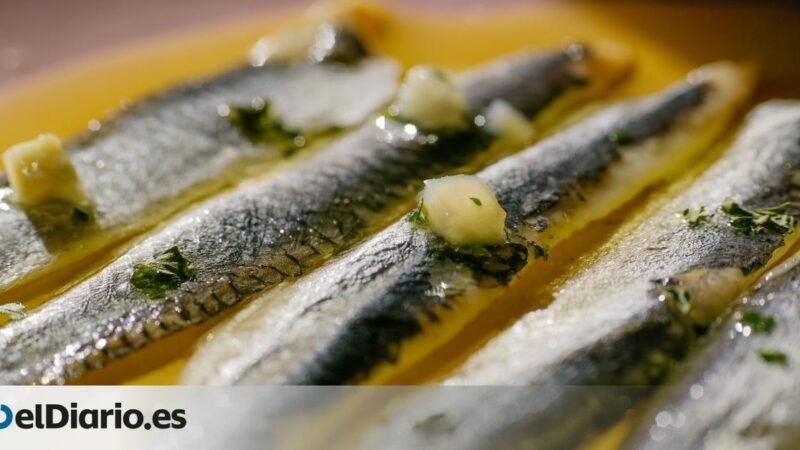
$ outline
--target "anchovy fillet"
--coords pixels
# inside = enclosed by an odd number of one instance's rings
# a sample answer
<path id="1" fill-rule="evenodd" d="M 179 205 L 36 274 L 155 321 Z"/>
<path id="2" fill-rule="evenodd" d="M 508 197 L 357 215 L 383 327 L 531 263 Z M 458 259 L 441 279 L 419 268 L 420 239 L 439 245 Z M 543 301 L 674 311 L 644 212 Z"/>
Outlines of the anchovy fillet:
<path id="1" fill-rule="evenodd" d="M 176 87 L 130 106 L 113 119 L 103 123 L 101 130 L 76 137 L 64 144 L 91 206 L 91 220 L 72 214 L 73 206 L 58 203 L 24 207 L 14 204 L 11 190 L 0 173 L 0 292 L 49 273 L 156 223 L 195 200 L 230 184 L 259 165 L 267 168 L 286 158 L 286 145 L 276 142 L 252 143 L 219 112 L 228 105 L 249 106 L 255 101 L 266 102 L 287 129 L 298 130 L 309 138 L 331 129 L 356 126 L 385 104 L 394 93 L 400 68 L 391 60 L 360 55 L 348 65 L 330 62 L 313 64 L 301 61 L 272 62 L 260 67 L 244 66 L 204 81 Z M 355 37 L 349 35 L 342 41 L 351 42 Z"/>
<path id="2" fill-rule="evenodd" d="M 730 225 L 728 215 L 716 211 L 728 198 L 750 208 L 782 203 L 798 196 L 796 168 L 800 162 L 800 107 L 772 103 L 756 109 L 731 149 L 684 192 L 662 205 L 642 222 L 625 227 L 559 287 L 550 306 L 530 313 L 488 343 L 444 382 L 449 385 L 504 384 L 525 385 L 541 389 L 512 390 L 492 396 L 479 392 L 446 405 L 442 396 L 407 402 L 401 417 L 426 417 L 434 413 L 446 414 L 460 426 L 452 434 L 420 436 L 416 443 L 426 448 L 475 448 L 500 447 L 511 442 L 525 442 L 525 449 L 573 448 L 593 433 L 615 422 L 633 403 L 652 392 L 641 387 L 660 383 L 676 361 L 684 357 L 691 344 L 694 326 L 699 320 L 731 302 L 742 288 L 784 251 L 784 241 L 795 239 L 775 229 L 756 234 L 739 234 Z M 691 228 L 676 212 L 704 205 L 710 216 L 708 223 Z M 393 436 L 406 430 L 388 425 L 368 438 L 393 443 Z M 691 311 L 680 310 L 671 293 L 681 289 L 690 295 Z M 475 409 L 495 418 L 487 425 L 481 422 Z"/>
<path id="3" fill-rule="evenodd" d="M 772 273 L 754 289 L 738 299 L 732 311 L 714 328 L 704 344 L 676 374 L 648 408 L 624 448 L 641 449 L 661 449 L 684 448 L 713 450 L 766 449 L 794 449 L 800 438 L 800 374 L 797 369 L 800 358 L 800 318 L 800 268 L 797 257 L 778 273 Z M 795 143 L 800 134 L 795 132 Z"/>
<path id="4" fill-rule="evenodd" d="M 60 383 L 173 332 L 202 321 L 249 296 L 304 273 L 409 209 L 422 180 L 474 165 L 489 154 L 493 138 L 474 125 L 461 131 L 438 134 L 424 133 L 411 126 L 383 117 L 344 137 L 297 168 L 284 171 L 271 178 L 196 205 L 92 277 L 23 318 L 0 329 L 0 381 L 8 383 Z M 558 99 L 607 86 L 619 73 L 576 70 L 597 59 L 590 56 L 577 60 L 565 52 L 523 54 L 467 76 L 464 89 L 473 114 L 480 113 L 488 101 L 514 94 L 514 101 L 528 106 L 529 118 Z M 147 261 L 176 245 L 191 265 L 195 276 L 162 299 L 150 300 L 130 284 L 134 264 Z"/>
<path id="5" fill-rule="evenodd" d="M 397 222 L 356 249 L 291 286 L 270 293 L 209 334 L 184 370 L 184 383 L 268 383 L 337 384 L 374 379 L 376 370 L 392 371 L 399 363 L 408 364 L 445 341 L 453 328 L 485 307 L 534 256 L 542 256 L 542 245 L 553 245 L 576 229 L 614 209 L 669 171 L 667 161 L 685 161 L 718 133 L 748 89 L 729 91 L 725 79 L 744 80 L 737 68 L 724 65 L 708 72 L 716 73 L 699 82 L 680 83 L 656 95 L 616 105 L 520 153 L 496 163 L 477 175 L 492 188 L 507 215 L 506 227 L 512 237 L 510 244 L 472 249 L 455 248 L 405 220 Z M 566 224 L 557 219 L 569 211 L 570 222 Z M 618 134 L 628 137 L 624 144 L 612 137 Z M 411 344 L 416 337 L 420 345 Z"/>

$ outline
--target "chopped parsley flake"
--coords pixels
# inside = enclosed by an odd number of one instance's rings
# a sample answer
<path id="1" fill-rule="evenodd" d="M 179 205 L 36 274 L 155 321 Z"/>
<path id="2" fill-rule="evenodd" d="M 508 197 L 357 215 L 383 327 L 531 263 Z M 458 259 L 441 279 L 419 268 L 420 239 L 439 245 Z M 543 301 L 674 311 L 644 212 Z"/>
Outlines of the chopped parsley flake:
<path id="1" fill-rule="evenodd" d="M 163 298 L 168 292 L 177 288 L 184 282 L 189 280 L 193 274 L 190 263 L 181 253 L 177 246 L 173 246 L 151 261 L 135 265 L 131 280 L 131 284 L 136 288 L 152 299 Z"/>
<path id="2" fill-rule="evenodd" d="M 611 143 L 619 145 L 625 145 L 633 142 L 632 136 L 627 132 L 623 130 L 619 130 L 612 132 L 608 135 L 608 139 Z"/>
<path id="3" fill-rule="evenodd" d="M 482 206 L 482 204 L 481 200 L 475 197 L 470 197 L 470 200 L 477 206 Z"/>
<path id="4" fill-rule="evenodd" d="M 754 235 L 763 234 L 771 231 L 785 234 L 793 231 L 796 224 L 794 217 L 787 212 L 790 205 L 788 202 L 770 207 L 764 207 L 752 210 L 743 207 L 732 200 L 728 199 L 721 205 L 720 210 L 730 217 L 730 225 L 736 233 L 746 235 Z"/>
<path id="5" fill-rule="evenodd" d="M 88 222 L 91 218 L 91 213 L 88 209 L 81 207 L 75 206 L 73 210 L 72 216 L 73 220 L 77 223 L 84 223 Z"/>
<path id="6" fill-rule="evenodd" d="M 778 351 L 761 349 L 757 351 L 757 353 L 761 359 L 765 362 L 769 364 L 786 365 L 788 361 L 788 357 L 785 353 Z"/>
<path id="7" fill-rule="evenodd" d="M 429 433 L 450 433 L 455 430 L 456 425 L 448 415 L 444 413 L 436 413 L 418 422 L 413 425 L 413 430 L 418 432 Z"/>
<path id="8" fill-rule="evenodd" d="M 492 252 L 485 246 L 475 244 L 477 245 L 466 245 L 454 246 L 453 249 L 457 253 L 461 255 L 466 255 L 471 257 L 480 258 L 486 258 L 492 256 Z"/>
<path id="9" fill-rule="evenodd" d="M 449 78 L 447 74 L 441 69 L 437 67 L 430 67 L 429 70 L 430 70 L 430 74 L 435 78 L 442 81 L 449 81 Z"/>
<path id="10" fill-rule="evenodd" d="M 549 251 L 550 251 L 549 247 L 545 245 L 541 245 L 534 243 L 533 246 L 534 254 L 534 258 L 540 258 L 546 261 L 549 257 Z"/>
<path id="11" fill-rule="evenodd" d="M 683 210 L 680 215 L 685 223 L 692 229 L 697 228 L 709 222 L 710 216 L 705 213 L 705 207 L 701 206 L 698 210 L 692 210 L 688 208 Z"/>
<path id="12" fill-rule="evenodd" d="M 663 291 L 664 299 L 679 312 L 683 314 L 688 314 L 691 309 L 691 296 L 687 290 L 679 286 L 665 286 Z"/>
<path id="13" fill-rule="evenodd" d="M 302 137 L 300 133 L 296 131 L 287 129 L 278 117 L 272 114 L 269 103 L 264 102 L 256 106 L 239 106 L 229 105 L 229 111 L 228 118 L 231 124 L 240 130 L 243 135 L 253 142 L 262 142 L 271 139 L 288 140 L 292 145 L 299 146 L 305 145 L 306 139 L 297 139 Z"/>
<path id="14" fill-rule="evenodd" d="M 419 226 L 423 226 L 427 224 L 427 219 L 425 216 L 423 209 L 424 205 L 423 201 L 420 201 L 418 205 L 411 213 L 408 217 L 408 221 L 413 224 Z"/>
<path id="15" fill-rule="evenodd" d="M 773 328 L 775 324 L 774 318 L 770 316 L 766 316 L 754 311 L 750 311 L 744 313 L 740 321 L 741 324 L 749 327 L 755 333 L 769 333 Z"/>
<path id="16" fill-rule="evenodd" d="M 0 305 L 0 313 L 8 316 L 12 320 L 18 320 L 23 318 L 27 315 L 25 311 L 25 305 L 18 303 L 8 303 L 6 304 Z"/>

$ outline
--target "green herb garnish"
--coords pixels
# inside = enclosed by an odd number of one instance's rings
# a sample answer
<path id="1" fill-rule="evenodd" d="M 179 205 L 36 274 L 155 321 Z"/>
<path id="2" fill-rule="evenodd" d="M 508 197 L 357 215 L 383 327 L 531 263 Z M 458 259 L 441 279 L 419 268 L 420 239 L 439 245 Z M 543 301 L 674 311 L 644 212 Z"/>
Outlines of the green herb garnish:
<path id="1" fill-rule="evenodd" d="M 177 246 L 173 246 L 151 261 L 144 263 L 136 264 L 131 279 L 131 284 L 152 299 L 163 298 L 168 292 L 178 288 L 184 282 L 190 279 L 193 274 L 190 263 L 181 253 Z"/>
<path id="2" fill-rule="evenodd" d="M 680 215 L 685 223 L 692 229 L 697 228 L 709 222 L 710 216 L 705 213 L 705 207 L 701 206 L 698 210 L 692 210 L 688 208 L 682 211 Z"/>
<path id="3" fill-rule="evenodd" d="M 549 247 L 545 245 L 540 245 L 533 242 L 534 258 L 540 258 L 546 261 L 549 257 L 549 251 L 550 251 Z"/>
<path id="4" fill-rule="evenodd" d="M 426 433 L 450 433 L 455 430 L 456 425 L 448 415 L 444 413 L 436 413 L 414 424 L 412 428 L 415 431 Z"/>
<path id="5" fill-rule="evenodd" d="M 720 210 L 730 217 L 730 225 L 737 234 L 750 235 L 764 234 L 770 231 L 785 234 L 793 231 L 796 223 L 794 217 L 787 213 L 790 205 L 788 202 L 778 205 L 770 207 L 764 207 L 752 210 L 743 207 L 732 200 L 728 199 L 721 205 Z"/>
<path id="6" fill-rule="evenodd" d="M 91 212 L 89 209 L 77 206 L 75 206 L 73 210 L 72 217 L 73 221 L 77 223 L 85 223 L 89 221 L 92 217 Z"/>
<path id="7" fill-rule="evenodd" d="M 12 320 L 18 320 L 23 318 L 27 315 L 25 311 L 26 306 L 20 303 L 7 303 L 0 306 L 0 313 L 8 316 Z"/>
<path id="8" fill-rule="evenodd" d="M 665 286 L 663 291 L 664 299 L 679 312 L 683 314 L 688 314 L 691 309 L 691 296 L 687 290 L 679 286 Z"/>
<path id="9" fill-rule="evenodd" d="M 486 246 L 482 245 L 475 244 L 473 245 L 462 245 L 453 247 L 456 252 L 460 254 L 480 258 L 492 257 L 492 253 Z"/>
<path id="10" fill-rule="evenodd" d="M 420 201 L 418 205 L 411 213 L 408 217 L 408 221 L 413 224 L 419 226 L 425 226 L 427 223 L 427 219 L 423 211 L 424 203 L 423 201 Z"/>
<path id="11" fill-rule="evenodd" d="M 623 130 L 618 130 L 613 132 L 612 132 L 607 136 L 609 141 L 614 144 L 620 145 L 624 145 L 633 142 L 632 136 L 627 132 Z"/>
<path id="12" fill-rule="evenodd" d="M 756 352 L 762 360 L 767 363 L 771 364 L 786 365 L 788 361 L 788 357 L 785 353 L 778 351 L 761 349 Z"/>
<path id="13" fill-rule="evenodd" d="M 475 197 L 470 197 L 470 200 L 477 206 L 482 206 L 482 204 L 481 200 Z"/>
<path id="14" fill-rule="evenodd" d="M 292 145 L 300 147 L 305 143 L 306 139 L 297 139 L 302 137 L 299 132 L 286 128 L 280 119 L 272 113 L 269 103 L 265 102 L 256 106 L 239 106 L 229 105 L 229 111 L 228 118 L 231 124 L 238 128 L 244 136 L 253 142 L 263 142 L 267 140 L 274 139 L 285 140 L 290 141 Z"/>
<path id="15" fill-rule="evenodd" d="M 429 67 L 430 74 L 435 78 L 442 81 L 449 81 L 449 78 L 447 74 L 441 69 L 437 67 Z"/>
<path id="16" fill-rule="evenodd" d="M 744 313 L 740 321 L 741 324 L 750 327 L 751 330 L 756 333 L 767 333 L 771 331 L 775 324 L 774 318 L 770 316 L 766 316 L 754 311 L 750 311 Z"/>

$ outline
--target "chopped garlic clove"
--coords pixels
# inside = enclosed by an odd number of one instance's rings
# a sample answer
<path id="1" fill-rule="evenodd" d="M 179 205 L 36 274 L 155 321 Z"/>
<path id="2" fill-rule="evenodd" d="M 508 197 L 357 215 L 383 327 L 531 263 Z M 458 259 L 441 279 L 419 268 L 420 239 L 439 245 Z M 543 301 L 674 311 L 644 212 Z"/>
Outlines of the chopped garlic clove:
<path id="1" fill-rule="evenodd" d="M 261 38 L 249 50 L 248 57 L 251 65 L 259 67 L 264 65 L 268 62 L 284 62 L 305 59 L 308 55 L 309 50 L 321 31 L 323 35 L 331 30 L 330 26 L 340 26 L 349 30 L 363 40 L 368 40 L 380 34 L 389 19 L 388 13 L 376 5 L 366 4 L 360 1 L 336 1 L 334 2 L 315 2 L 308 9 L 302 23 Z"/>
<path id="2" fill-rule="evenodd" d="M 454 246 L 500 244 L 506 242 L 505 225 L 506 212 L 499 204 L 494 194 L 486 184 L 474 176 L 458 175 L 425 181 L 425 187 L 422 194 L 423 210 L 428 225 L 431 230 Z"/>
<path id="3" fill-rule="evenodd" d="M 428 131 L 459 128 L 465 126 L 466 99 L 463 93 L 445 73 L 433 67 L 425 66 L 418 66 L 409 70 L 398 92 L 397 99 L 389 109 L 392 113 L 419 126 Z"/>
<path id="4" fill-rule="evenodd" d="M 268 62 L 280 62 L 294 60 L 302 60 L 305 56 L 308 49 L 314 37 L 314 30 L 309 27 L 303 27 L 298 29 L 289 31 L 270 37 L 264 37 L 260 39 L 251 47 L 248 57 L 251 65 L 259 67 L 264 65 Z"/>
<path id="5" fill-rule="evenodd" d="M 59 138 L 51 134 L 43 134 L 35 139 L 20 143 L 6 150 L 2 156 L 3 162 L 10 186 L 13 191 L 13 200 L 21 204 L 32 205 L 55 199 L 70 201 L 75 204 L 80 204 L 84 202 L 85 198 L 79 183 L 77 174 L 64 149 Z"/>
<path id="6" fill-rule="evenodd" d="M 674 277 L 677 282 L 690 294 L 690 305 L 689 318 L 695 325 L 707 326 L 724 312 L 739 293 L 745 286 L 746 279 L 739 268 L 698 268 Z"/>
<path id="7" fill-rule="evenodd" d="M 503 140 L 516 144 L 524 144 L 530 142 L 534 135 L 534 129 L 531 122 L 520 112 L 509 103 L 501 99 L 493 100 L 485 112 L 486 124 L 486 129 L 491 133 Z"/>

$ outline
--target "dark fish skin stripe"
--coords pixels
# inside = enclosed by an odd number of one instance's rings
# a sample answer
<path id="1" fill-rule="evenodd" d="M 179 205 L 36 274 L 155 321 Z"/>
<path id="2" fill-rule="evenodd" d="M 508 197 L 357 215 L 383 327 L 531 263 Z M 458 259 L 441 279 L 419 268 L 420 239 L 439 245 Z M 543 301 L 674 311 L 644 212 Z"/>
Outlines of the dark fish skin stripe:
<path id="1" fill-rule="evenodd" d="M 297 62 L 271 63 L 260 67 L 242 66 L 208 79 L 176 87 L 135 103 L 103 124 L 100 131 L 84 134 L 66 142 L 66 147 L 91 206 L 91 220 L 73 223 L 68 217 L 53 227 L 49 207 L 29 207 L 24 209 L 12 203 L 0 213 L 0 242 L 5 250 L 0 253 L 0 291 L 45 273 L 57 263 L 56 258 L 76 258 L 77 253 L 86 254 L 158 222 L 198 198 L 205 196 L 242 175 L 253 164 L 273 165 L 286 158 L 284 144 L 253 145 L 217 111 L 224 104 L 249 105 L 255 98 L 263 98 L 285 109 L 294 102 L 294 109 L 307 112 L 287 116 L 292 126 L 312 136 L 322 131 L 319 126 L 355 126 L 371 115 L 393 94 L 398 68 L 388 60 L 365 58 L 348 65 Z M 326 119 L 340 121 L 332 109 L 351 113 L 345 123 L 311 124 L 309 118 L 328 115 Z M 328 94 L 303 99 L 306 89 L 300 86 L 304 82 L 315 84 L 317 92 Z M 362 94 L 360 102 L 342 103 L 344 93 L 357 90 Z"/>
<path id="2" fill-rule="evenodd" d="M 543 449 L 575 448 L 588 437 L 619 419 L 632 405 L 653 393 L 651 387 L 663 382 L 675 364 L 684 359 L 694 344 L 695 330 L 681 314 L 658 300 L 660 279 L 678 277 L 693 270 L 708 268 L 730 268 L 743 274 L 768 261 L 770 255 L 783 244 L 783 236 L 776 232 L 755 236 L 737 235 L 730 230 L 724 217 L 715 216 L 713 224 L 691 230 L 675 215 L 684 208 L 704 205 L 712 213 L 729 196 L 749 207 L 773 205 L 797 196 L 795 169 L 800 163 L 800 109 L 795 105 L 793 120 L 775 121 L 775 117 L 786 111 L 786 106 L 767 104 L 756 109 L 730 151 L 683 192 L 657 209 L 645 222 L 620 231 L 619 241 L 598 250 L 599 258 L 562 285 L 549 307 L 529 314 L 516 323 L 513 330 L 499 334 L 446 381 L 447 385 L 508 384 L 554 388 L 521 390 L 490 398 L 476 394 L 442 410 L 442 398 L 409 400 L 405 416 L 444 413 L 459 421 L 459 436 L 450 435 L 447 442 L 439 438 L 418 442 L 425 448 L 450 448 L 449 442 L 470 443 L 459 448 L 488 448 L 525 439 L 526 448 Z M 488 428 L 466 412 L 478 409 L 498 419 Z M 665 448 L 698 448 L 692 445 L 681 446 L 670 440 Z M 389 440 L 400 428 L 376 435 Z M 684 430 L 673 431 L 678 437 Z"/>
<path id="3" fill-rule="evenodd" d="M 483 70 L 477 70 L 463 77 L 459 83 L 462 87 L 469 86 L 467 94 L 467 104 L 472 111 L 479 111 L 497 98 L 501 98 L 528 117 L 533 117 L 567 88 L 587 82 L 584 75 L 572 69 L 568 62 L 573 58 L 566 52 L 546 55 L 536 59 L 528 58 L 523 54 L 515 58 L 510 58 L 506 61 L 486 66 Z M 539 73 L 543 75 L 536 79 L 529 79 L 529 83 L 511 83 L 500 86 L 495 82 L 498 76 L 506 78 L 522 78 L 531 73 Z"/>
<path id="4" fill-rule="evenodd" d="M 565 134 L 558 139 L 552 139 L 539 145 L 539 152 L 528 152 L 513 160 L 503 161 L 485 170 L 484 178 L 489 181 L 501 203 L 511 219 L 506 221 L 513 227 L 517 227 L 552 208 L 577 188 L 600 180 L 610 164 L 619 158 L 620 147 L 608 137 L 613 133 L 624 133 L 628 139 L 627 146 L 666 132 L 681 114 L 701 104 L 707 90 L 704 85 L 680 84 L 662 95 L 655 96 L 649 101 L 619 106 L 594 120 L 595 128 L 589 134 L 578 130 Z M 588 146 L 592 152 L 585 151 Z"/>
<path id="5" fill-rule="evenodd" d="M 800 376 L 798 366 L 800 359 L 800 317 L 800 267 L 796 262 L 786 272 L 765 281 L 739 299 L 726 318 L 716 325 L 683 367 L 676 371 L 644 413 L 623 448 L 647 450 L 682 448 L 761 448 L 788 449 L 796 447 L 800 422 Z M 775 322 L 771 330 L 764 332 L 755 331 L 741 320 L 744 314 L 754 312 Z M 777 352 L 786 356 L 786 363 L 768 363 L 759 356 L 760 351 Z"/>
<path id="6" fill-rule="evenodd" d="M 267 181 L 204 202 L 184 214 L 89 279 L 30 314 L 27 318 L 8 324 L 0 332 L 0 381 L 7 383 L 60 383 L 173 332 L 206 319 L 209 315 L 239 302 L 245 297 L 306 272 L 326 258 L 348 246 L 398 214 L 391 209 L 411 204 L 423 180 L 453 171 L 471 163 L 491 142 L 481 130 L 472 128 L 464 132 L 437 136 L 407 134 L 404 125 L 387 120 L 385 130 L 369 123 L 308 160 L 300 169 L 284 171 Z M 134 263 L 148 260 L 173 245 L 177 245 L 195 269 L 195 277 L 163 300 L 150 301 L 128 284 Z M 523 85 L 542 76 L 537 65 L 528 73 L 495 78 L 494 82 L 501 93 L 510 84 Z M 542 99 L 535 95 L 529 101 L 542 104 Z M 560 79 L 552 89 L 564 89 Z M 528 54 L 527 58 L 538 59 L 540 54 Z M 572 62 L 563 58 L 564 65 Z"/>
<path id="7" fill-rule="evenodd" d="M 372 258 L 354 267 L 355 261 L 347 259 L 348 265 L 362 273 L 368 266 L 381 271 L 370 277 L 385 287 L 374 294 L 370 301 L 351 318 L 327 347 L 316 355 L 313 362 L 286 380 L 286 384 L 315 385 L 334 385 L 357 381 L 368 374 L 372 368 L 383 362 L 396 362 L 402 342 L 422 332 L 422 319 L 438 322 L 438 309 L 452 307 L 458 298 L 444 298 L 435 293 L 429 270 L 436 265 L 450 263 L 465 264 L 484 287 L 507 283 L 528 261 L 528 249 L 520 244 L 508 244 L 489 248 L 490 257 L 472 257 L 450 251 L 446 248 L 433 246 L 412 229 L 410 225 L 405 223 L 392 229 L 380 243 L 381 249 L 371 254 Z M 317 307 L 328 301 L 347 301 L 334 290 L 332 296 L 321 299 L 313 305 Z M 405 271 L 389 270 L 389 266 L 402 266 Z M 248 371 L 242 373 L 241 382 L 248 382 Z M 482 270 L 477 266 L 489 266 L 492 270 Z"/>
<path id="8" fill-rule="evenodd" d="M 289 294 L 294 301 L 312 304 L 303 315 L 316 315 L 318 323 L 332 320 L 343 321 L 329 337 L 308 337 L 309 341 L 319 340 L 313 353 L 285 373 L 273 374 L 280 362 L 265 355 L 238 377 L 239 383 L 343 384 L 363 380 L 379 363 L 394 362 L 401 344 L 421 332 L 423 320 L 437 321 L 440 308 L 458 309 L 461 291 L 441 292 L 440 283 L 458 287 L 460 276 L 470 276 L 477 287 L 493 287 L 506 285 L 534 254 L 530 243 L 512 243 L 491 248 L 489 257 L 455 251 L 437 238 L 403 220 L 391 226 L 346 256 L 304 280 Z M 677 120 L 700 104 L 706 91 L 705 85 L 680 84 L 662 94 L 612 107 L 581 123 L 518 154 L 504 159 L 479 173 L 478 177 L 489 184 L 507 213 L 507 228 L 518 229 L 531 219 L 551 208 L 578 188 L 590 187 L 600 178 L 606 167 L 627 149 L 609 141 L 608 134 L 618 130 L 631 130 L 631 145 L 664 132 Z M 315 319 L 309 319 L 296 326 L 312 326 Z M 287 317 L 280 320 L 297 321 L 298 317 Z"/>

